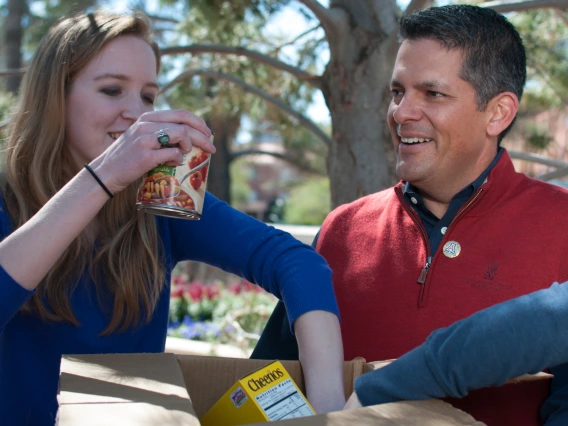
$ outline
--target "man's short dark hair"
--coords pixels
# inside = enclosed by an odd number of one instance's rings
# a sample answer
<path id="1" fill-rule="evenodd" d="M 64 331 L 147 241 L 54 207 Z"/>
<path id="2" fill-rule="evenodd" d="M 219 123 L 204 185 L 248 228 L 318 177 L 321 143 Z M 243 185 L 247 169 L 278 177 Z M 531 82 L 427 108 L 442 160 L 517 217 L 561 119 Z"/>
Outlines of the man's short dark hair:
<path id="1" fill-rule="evenodd" d="M 478 110 L 484 111 L 491 99 L 500 93 L 508 91 L 515 93 L 520 102 L 526 79 L 526 56 L 521 37 L 513 25 L 502 15 L 491 9 L 467 5 L 451 5 L 440 7 L 435 7 L 404 16 L 399 20 L 399 40 L 433 39 L 438 41 L 449 50 L 459 49 L 463 54 L 463 63 L 460 77 L 471 84 L 475 89 Z M 498 137 L 499 143 L 509 131 L 514 121 Z"/>

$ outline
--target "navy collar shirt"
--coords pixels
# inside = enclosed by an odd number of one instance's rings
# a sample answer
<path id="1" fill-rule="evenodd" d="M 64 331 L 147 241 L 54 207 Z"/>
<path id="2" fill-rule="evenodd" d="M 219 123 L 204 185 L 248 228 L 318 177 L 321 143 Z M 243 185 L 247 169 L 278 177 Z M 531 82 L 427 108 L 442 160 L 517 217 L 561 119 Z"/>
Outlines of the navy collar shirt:
<path id="1" fill-rule="evenodd" d="M 405 183 L 403 190 L 404 197 L 406 201 L 418 214 L 427 233 L 429 241 L 431 254 L 435 253 L 449 225 L 456 214 L 459 210 L 485 182 L 489 174 L 498 161 L 504 149 L 500 147 L 495 158 L 487 168 L 475 181 L 468 185 L 455 195 L 450 202 L 448 209 L 442 218 L 436 217 L 426 206 L 417 189 L 413 185 L 408 182 Z"/>

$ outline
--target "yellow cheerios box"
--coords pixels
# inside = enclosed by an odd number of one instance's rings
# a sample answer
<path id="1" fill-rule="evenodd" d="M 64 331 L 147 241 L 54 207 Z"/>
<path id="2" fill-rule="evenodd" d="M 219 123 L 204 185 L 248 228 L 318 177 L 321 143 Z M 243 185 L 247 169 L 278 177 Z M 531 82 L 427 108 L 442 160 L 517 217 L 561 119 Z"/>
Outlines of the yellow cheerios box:
<path id="1" fill-rule="evenodd" d="M 200 420 L 202 426 L 234 426 L 260 422 L 281 420 L 314 415 L 316 414 L 314 410 L 288 373 L 279 361 L 276 361 L 244 377 L 234 384 L 212 407 Z"/>

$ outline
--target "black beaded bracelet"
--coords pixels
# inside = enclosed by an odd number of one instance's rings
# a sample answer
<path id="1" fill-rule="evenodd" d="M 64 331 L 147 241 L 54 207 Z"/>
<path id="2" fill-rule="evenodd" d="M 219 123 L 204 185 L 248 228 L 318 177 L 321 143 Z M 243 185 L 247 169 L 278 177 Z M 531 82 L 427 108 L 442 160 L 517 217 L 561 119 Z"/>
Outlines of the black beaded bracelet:
<path id="1" fill-rule="evenodd" d="M 95 173 L 86 162 L 84 165 L 84 166 L 95 179 L 98 183 L 104 190 L 108 195 L 111 198 L 115 197 L 114 196 L 109 190 Z"/>

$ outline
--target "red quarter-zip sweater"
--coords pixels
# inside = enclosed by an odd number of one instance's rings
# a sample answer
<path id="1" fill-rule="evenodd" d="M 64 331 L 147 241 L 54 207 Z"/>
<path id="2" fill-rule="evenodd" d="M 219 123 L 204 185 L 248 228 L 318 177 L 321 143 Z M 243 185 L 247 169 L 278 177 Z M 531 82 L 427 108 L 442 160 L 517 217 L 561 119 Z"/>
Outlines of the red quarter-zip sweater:
<path id="1" fill-rule="evenodd" d="M 568 279 L 568 191 L 516 173 L 508 153 L 504 153 L 489 175 L 488 179 L 456 215 L 446 232 L 436 253 L 430 253 L 427 236 L 418 216 L 402 199 L 402 183 L 392 188 L 363 198 L 337 209 L 329 215 L 321 229 L 317 249 L 326 259 L 334 272 L 334 283 L 342 320 L 345 359 L 361 356 L 370 361 L 397 358 L 422 343 L 433 330 L 446 326 L 491 305 L 549 286 L 554 281 L 563 282 Z M 540 424 L 537 411 L 549 392 L 550 383 L 546 380 L 524 384 L 482 389 L 451 403 L 491 426 L 506 425 L 533 426 Z"/>

